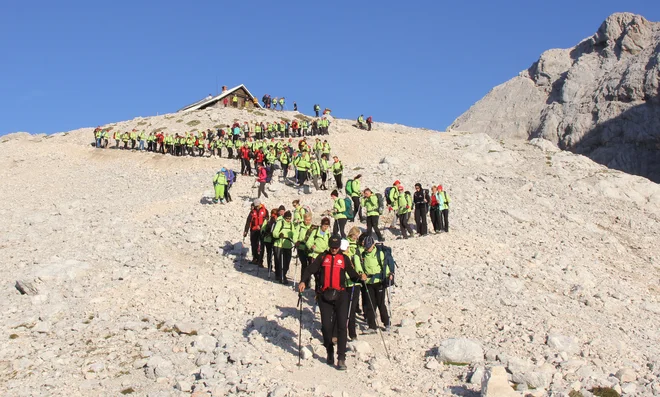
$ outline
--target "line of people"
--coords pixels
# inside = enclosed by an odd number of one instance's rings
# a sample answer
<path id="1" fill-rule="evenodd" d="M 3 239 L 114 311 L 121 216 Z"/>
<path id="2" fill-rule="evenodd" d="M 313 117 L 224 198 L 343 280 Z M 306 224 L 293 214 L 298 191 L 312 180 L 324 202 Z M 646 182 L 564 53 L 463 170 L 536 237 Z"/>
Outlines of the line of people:
<path id="1" fill-rule="evenodd" d="M 269 212 L 260 200 L 256 198 L 248 215 L 243 233 L 244 239 L 249 233 L 252 252 L 252 264 L 263 268 L 264 258 L 267 262 L 269 279 L 273 260 L 275 265 L 275 280 L 285 285 L 289 284 L 288 274 L 294 248 L 301 267 L 298 289 L 300 294 L 309 289 L 314 278 L 315 301 L 320 309 L 323 339 L 329 365 L 334 365 L 335 344 L 337 348 L 337 369 L 346 370 L 346 339 L 358 340 L 356 314 L 364 313 L 366 328 L 363 333 L 367 335 L 381 332 L 377 322 L 377 311 L 385 331 L 390 330 L 390 317 L 386 300 L 388 286 L 392 285 L 396 265 L 389 248 L 375 242 L 371 235 L 353 226 L 344 240 L 330 232 L 330 219 L 323 216 L 320 225 L 312 225 L 312 214 L 309 208 L 302 206 L 299 200 L 293 200 L 293 212 L 282 205 Z"/>

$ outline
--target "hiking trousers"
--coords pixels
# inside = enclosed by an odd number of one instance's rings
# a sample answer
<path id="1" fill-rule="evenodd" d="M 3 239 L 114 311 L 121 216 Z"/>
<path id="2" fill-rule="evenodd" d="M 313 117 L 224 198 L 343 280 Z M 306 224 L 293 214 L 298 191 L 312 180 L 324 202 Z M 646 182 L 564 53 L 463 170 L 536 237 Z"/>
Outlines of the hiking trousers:
<path id="1" fill-rule="evenodd" d="M 406 230 L 410 235 L 411 237 L 415 235 L 411 227 L 408 222 L 409 220 L 410 212 L 406 212 L 408 213 L 400 214 L 398 215 L 400 223 L 400 229 L 402 234 L 404 238 L 408 237 Z"/>
<path id="2" fill-rule="evenodd" d="M 265 188 L 266 182 L 259 182 L 258 193 L 258 197 L 256 198 L 260 198 L 262 194 L 267 198 L 269 197 L 265 191 Z"/>
<path id="3" fill-rule="evenodd" d="M 320 190 L 318 182 L 319 178 L 319 176 L 317 175 L 313 175 L 311 178 L 312 182 L 314 186 L 316 191 Z"/>
<path id="4" fill-rule="evenodd" d="M 449 229 L 448 222 L 448 209 L 443 209 L 441 212 L 442 218 L 441 216 L 440 223 L 440 228 L 442 229 L 446 232 L 448 232 L 448 227 Z"/>
<path id="5" fill-rule="evenodd" d="M 371 236 L 372 230 L 376 235 L 378 240 L 380 241 L 384 240 L 381 233 L 379 229 L 379 216 L 377 215 L 370 215 L 372 216 L 367 216 L 366 222 L 367 228 L 367 234 Z"/>
<path id="6" fill-rule="evenodd" d="M 259 264 L 261 265 L 263 264 L 264 254 L 266 254 L 266 260 L 268 269 L 272 269 L 273 267 L 273 262 L 274 246 L 272 241 L 270 242 L 264 242 L 266 241 L 262 242 L 262 248 L 260 253 Z"/>
<path id="7" fill-rule="evenodd" d="M 427 216 L 428 208 L 426 204 L 419 204 L 415 206 L 414 214 L 417 233 L 420 235 L 425 235 L 428 233 Z"/>
<path id="8" fill-rule="evenodd" d="M 358 216 L 360 221 L 364 221 L 364 216 L 362 215 L 361 208 L 360 197 L 358 196 L 352 196 L 351 198 L 353 202 L 354 214 L 353 218 L 354 220 L 356 216 Z"/>
<path id="9" fill-rule="evenodd" d="M 432 223 L 435 232 L 442 230 L 441 223 L 441 212 L 438 205 L 434 207 L 431 207 L 430 212 L 431 223 Z"/>
<path id="10" fill-rule="evenodd" d="M 334 347 L 332 343 L 333 331 L 336 328 L 337 346 L 337 360 L 345 360 L 346 356 L 347 332 L 346 324 L 348 313 L 349 298 L 348 291 L 341 291 L 338 298 L 334 301 L 330 302 L 325 300 L 322 293 L 319 295 L 318 304 L 321 316 L 321 327 L 323 338 L 323 344 L 326 348 L 328 356 L 334 355 Z"/>
<path id="11" fill-rule="evenodd" d="M 274 247 L 275 263 L 275 270 L 276 280 L 281 280 L 285 279 L 289 268 L 292 256 L 292 249 L 288 248 Z"/>
<path id="12" fill-rule="evenodd" d="M 348 329 L 347 331 L 348 335 L 351 339 L 355 339 L 357 337 L 356 328 L 356 315 L 357 309 L 359 305 L 359 298 L 362 288 L 360 285 L 355 285 L 351 287 L 347 287 L 347 292 L 349 296 L 348 323 Z"/>
<path id="13" fill-rule="evenodd" d="M 378 310 L 381 321 L 385 327 L 389 325 L 389 317 L 387 307 L 385 301 L 386 291 L 383 284 L 379 282 L 380 283 L 368 284 L 366 289 L 368 296 L 363 296 L 363 298 L 365 309 L 365 315 L 369 328 L 373 329 L 377 329 L 374 310 Z M 369 300 L 369 299 L 371 299 L 371 304 Z"/>
<path id="14" fill-rule="evenodd" d="M 342 178 L 342 174 L 336 174 L 334 175 L 336 183 L 338 190 L 341 190 L 343 187 Z"/>
<path id="15" fill-rule="evenodd" d="M 261 230 L 251 230 L 250 233 L 250 242 L 251 246 L 252 258 L 253 262 L 258 263 L 259 261 L 260 252 Z"/>
<path id="16" fill-rule="evenodd" d="M 298 181 L 300 186 L 302 186 L 307 180 L 307 171 L 305 170 L 298 170 Z"/>
<path id="17" fill-rule="evenodd" d="M 333 227 L 333 234 L 341 236 L 341 238 L 346 238 L 345 231 L 345 226 L 347 222 L 347 218 L 342 218 L 338 219 L 335 219 L 335 221 Z"/>
<path id="18" fill-rule="evenodd" d="M 305 271 L 307 267 L 311 262 L 307 251 L 298 249 L 297 251 L 297 255 L 300 261 L 301 265 L 301 271 L 300 275 L 293 275 L 297 278 L 302 276 L 302 275 Z M 308 280 L 299 280 L 299 282 L 304 282 L 307 290 L 310 286 L 310 279 L 306 279 Z"/>

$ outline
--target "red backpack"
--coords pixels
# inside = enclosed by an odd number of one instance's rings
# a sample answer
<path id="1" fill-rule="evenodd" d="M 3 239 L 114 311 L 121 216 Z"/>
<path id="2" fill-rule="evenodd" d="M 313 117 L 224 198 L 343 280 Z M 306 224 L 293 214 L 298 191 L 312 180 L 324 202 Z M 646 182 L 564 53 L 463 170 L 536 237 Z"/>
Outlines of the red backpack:
<path id="1" fill-rule="evenodd" d="M 327 253 L 322 262 L 323 276 L 323 286 L 321 290 L 323 292 L 330 290 L 343 291 L 344 289 L 342 273 L 345 269 L 345 256 L 342 254 L 333 255 Z M 324 298 L 326 295 L 324 292 Z"/>

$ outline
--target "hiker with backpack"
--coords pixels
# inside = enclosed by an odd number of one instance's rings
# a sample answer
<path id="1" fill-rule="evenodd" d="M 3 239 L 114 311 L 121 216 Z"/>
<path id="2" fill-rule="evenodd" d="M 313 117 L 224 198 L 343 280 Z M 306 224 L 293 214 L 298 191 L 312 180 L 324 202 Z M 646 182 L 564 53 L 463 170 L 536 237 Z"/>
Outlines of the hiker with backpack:
<path id="1" fill-rule="evenodd" d="M 360 296 L 362 288 L 360 284 L 356 283 L 351 280 L 347 280 L 346 287 L 350 292 L 347 327 L 348 327 L 348 337 L 353 341 L 358 339 L 356 328 L 356 313 L 363 313 L 360 309 Z M 348 247 L 344 252 L 353 262 L 354 267 L 357 273 L 360 274 L 364 273 L 361 264 L 361 246 L 359 246 L 358 239 L 361 234 L 361 230 L 358 227 L 354 226 L 349 231 L 346 239 L 348 243 Z"/>
<path id="2" fill-rule="evenodd" d="M 328 249 L 328 243 L 330 236 L 330 219 L 327 217 L 323 217 L 320 227 L 312 226 L 307 232 L 305 243 L 308 249 L 308 255 L 312 261 L 320 254 L 324 252 Z"/>
<path id="3" fill-rule="evenodd" d="M 281 150 L 279 156 L 280 165 L 282 170 L 282 176 L 285 183 L 286 181 L 289 168 L 289 164 L 291 163 L 291 158 L 289 154 L 286 150 Z"/>
<path id="4" fill-rule="evenodd" d="M 320 162 L 319 160 L 321 172 L 321 189 L 324 190 L 329 190 L 326 186 L 326 182 L 328 173 L 330 166 L 328 161 L 328 157 L 322 154 Z"/>
<path id="5" fill-rule="evenodd" d="M 224 172 L 228 183 L 225 189 L 224 196 L 225 199 L 227 203 L 232 201 L 231 196 L 229 192 L 236 180 L 236 173 L 232 170 L 227 168 Z"/>
<path id="6" fill-rule="evenodd" d="M 431 201 L 428 189 L 423 189 L 420 183 L 415 183 L 415 192 L 413 196 L 414 208 L 414 216 L 416 227 L 417 232 L 419 236 L 424 236 L 428 234 L 427 215 L 430 201 Z"/>
<path id="7" fill-rule="evenodd" d="M 245 238 L 249 230 L 252 256 L 252 260 L 248 263 L 255 264 L 259 264 L 262 257 L 261 253 L 263 250 L 261 232 L 263 225 L 268 220 L 268 211 L 259 199 L 255 199 L 248 215 L 244 229 L 243 237 Z"/>
<path id="8" fill-rule="evenodd" d="M 396 180 L 391 187 L 386 188 L 384 194 L 385 199 L 388 206 L 388 212 L 394 212 L 394 217 L 393 215 L 392 221 L 389 227 L 391 229 L 395 229 L 398 218 L 398 201 L 399 193 L 398 186 L 401 184 L 399 180 Z"/>
<path id="9" fill-rule="evenodd" d="M 224 204 L 225 193 L 225 189 L 228 184 L 227 178 L 225 174 L 226 168 L 222 167 L 220 171 L 218 171 L 214 177 L 213 182 L 215 192 L 215 196 L 212 203 L 220 203 Z"/>
<path id="10" fill-rule="evenodd" d="M 404 192 L 404 187 L 400 183 L 397 187 L 398 191 L 398 196 L 396 204 L 398 217 L 400 223 L 400 227 L 403 238 L 406 239 L 414 236 L 414 232 L 409 224 L 409 219 L 413 204 L 411 196 L 409 192 Z M 408 232 L 410 236 L 408 236 L 406 232 Z"/>
<path id="11" fill-rule="evenodd" d="M 430 198 L 431 198 L 430 207 L 430 213 L 431 223 L 433 226 L 435 234 L 443 230 L 441 223 L 442 222 L 441 215 L 441 203 L 443 199 L 438 190 L 437 186 L 433 185 L 432 188 Z"/>
<path id="12" fill-rule="evenodd" d="M 267 198 L 268 198 L 268 196 L 265 190 L 265 185 L 269 182 L 270 182 L 269 174 L 265 166 L 260 166 L 258 169 L 258 173 L 257 182 L 259 183 L 258 192 L 258 197 L 256 198 L 260 198 L 262 194 Z"/>
<path id="13" fill-rule="evenodd" d="M 368 303 L 365 306 L 365 315 L 367 322 L 369 328 L 363 333 L 368 334 L 373 334 L 377 333 L 376 315 L 375 310 L 379 312 L 381 321 L 386 331 L 390 331 L 390 320 L 386 303 L 386 289 L 393 280 L 393 269 L 389 268 L 386 263 L 386 256 L 382 249 L 377 245 L 371 236 L 366 236 L 362 242 L 363 248 L 361 255 L 361 266 L 367 276 L 364 292 L 363 301 Z"/>
<path id="14" fill-rule="evenodd" d="M 350 212 L 351 208 L 350 208 L 352 201 L 348 198 L 343 199 L 339 198 L 339 194 L 337 190 L 332 190 L 331 197 L 333 201 L 333 206 L 332 215 L 335 220 L 333 228 L 333 235 L 339 235 L 343 238 L 345 238 L 345 226 L 349 217 Z"/>
<path id="15" fill-rule="evenodd" d="M 305 207 L 300 204 L 300 200 L 297 199 L 292 202 L 293 208 L 294 206 L 293 215 L 293 225 L 297 225 L 303 221 L 305 214 L 309 213 L 311 216 L 311 209 L 308 208 L 310 207 Z"/>
<path id="16" fill-rule="evenodd" d="M 343 170 L 343 166 L 341 162 L 338 157 L 339 156 L 333 156 L 334 163 L 332 165 L 332 170 L 336 183 L 338 189 L 342 189 L 343 188 L 342 177 Z"/>
<path id="17" fill-rule="evenodd" d="M 368 127 L 368 131 L 371 131 L 372 127 L 372 125 L 373 121 L 372 116 L 369 116 L 366 120 L 366 122 Z"/>
<path id="18" fill-rule="evenodd" d="M 273 232 L 278 219 L 285 213 L 284 206 L 278 207 L 280 208 L 272 209 L 268 221 L 263 224 L 261 229 L 262 247 L 259 260 L 259 266 L 264 268 L 263 263 L 264 254 L 266 254 L 267 263 L 269 275 L 273 268 L 274 241 Z"/>
<path id="19" fill-rule="evenodd" d="M 375 234 L 379 242 L 383 242 L 384 239 L 379 229 L 379 217 L 382 213 L 384 208 L 383 196 L 379 194 L 375 194 L 368 188 L 363 193 L 364 197 L 361 203 L 365 210 L 366 214 L 367 235 L 372 235 L 372 230 Z"/>
<path id="20" fill-rule="evenodd" d="M 312 225 L 312 214 L 308 212 L 304 214 L 303 219 L 297 226 L 297 238 L 295 246 L 296 248 L 297 256 L 301 264 L 301 275 L 305 271 L 310 261 L 310 250 L 306 243 L 309 236 L 318 226 Z M 309 289 L 309 280 L 300 279 L 300 282 L 304 282 Z M 297 278 L 297 274 L 293 276 Z"/>
<path id="21" fill-rule="evenodd" d="M 345 191 L 347 195 L 351 197 L 353 204 L 353 218 L 349 220 L 354 221 L 356 215 L 359 216 L 360 222 L 364 222 L 364 218 L 361 211 L 361 207 L 360 196 L 361 196 L 360 183 L 361 174 L 359 174 L 352 179 L 347 181 Z"/>
<path id="22" fill-rule="evenodd" d="M 319 104 L 315 104 L 314 107 L 315 116 L 319 118 L 320 106 Z"/>
<path id="23" fill-rule="evenodd" d="M 318 184 L 321 171 L 320 165 L 316 157 L 311 155 L 310 174 L 311 179 L 316 191 L 320 190 L 319 184 Z"/>
<path id="24" fill-rule="evenodd" d="M 292 215 L 290 211 L 286 211 L 283 216 L 283 217 L 278 220 L 273 231 L 273 235 L 275 239 L 274 245 L 275 265 L 275 270 L 276 280 L 285 285 L 289 284 L 287 276 L 292 256 L 292 249 L 297 238 L 297 231 L 292 222 Z"/>
<path id="25" fill-rule="evenodd" d="M 449 206 L 450 200 L 447 194 L 443 189 L 443 185 L 438 185 L 438 193 L 440 197 L 440 207 L 441 211 L 440 228 L 442 230 L 446 233 L 448 233 L 449 226 L 448 225 L 448 218 Z"/>
<path id="26" fill-rule="evenodd" d="M 345 287 L 347 278 L 356 281 L 368 279 L 366 275 L 360 275 L 355 271 L 351 259 L 340 251 L 341 239 L 334 235 L 329 242 L 329 250 L 318 256 L 307 268 L 302 277 L 306 279 L 319 272 L 320 285 L 318 303 L 321 314 L 323 344 L 326 349 L 328 365 L 334 365 L 334 346 L 332 342 L 333 330 L 337 326 L 337 370 L 346 370 L 346 356 L 347 330 L 345 326 L 348 315 L 349 296 Z M 306 284 L 302 281 L 297 290 L 301 293 L 305 290 Z"/>

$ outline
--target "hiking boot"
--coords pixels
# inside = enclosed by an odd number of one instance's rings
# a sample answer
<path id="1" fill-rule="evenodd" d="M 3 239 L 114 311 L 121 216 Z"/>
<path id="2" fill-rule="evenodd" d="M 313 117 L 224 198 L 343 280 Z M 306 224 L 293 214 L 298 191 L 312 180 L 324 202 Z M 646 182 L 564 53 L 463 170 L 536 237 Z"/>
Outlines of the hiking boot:
<path id="1" fill-rule="evenodd" d="M 372 328 L 370 328 L 366 330 L 363 333 L 363 335 L 372 335 L 377 333 L 377 330 Z"/>
<path id="2" fill-rule="evenodd" d="M 391 327 L 392 326 L 388 325 L 385 327 L 385 331 L 389 333 L 391 329 Z"/>
<path id="3" fill-rule="evenodd" d="M 345 363 L 345 360 L 338 360 L 337 364 L 337 368 L 338 370 L 343 371 L 347 370 L 347 367 Z"/>
<path id="4" fill-rule="evenodd" d="M 358 336 L 357 335 L 351 336 L 349 335 L 350 340 L 352 341 L 356 341 L 358 340 Z"/>
<path id="5" fill-rule="evenodd" d="M 333 366 L 334 364 L 334 353 L 328 353 L 327 358 L 327 363 L 328 365 Z"/>

